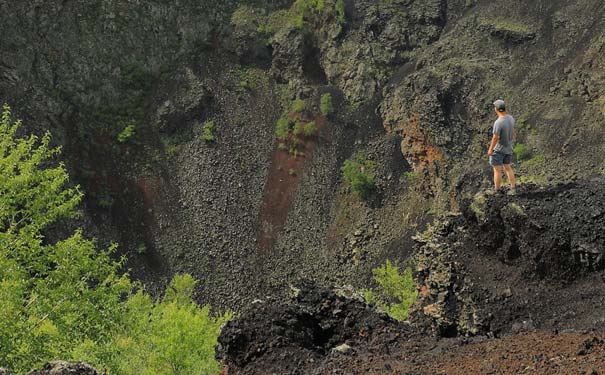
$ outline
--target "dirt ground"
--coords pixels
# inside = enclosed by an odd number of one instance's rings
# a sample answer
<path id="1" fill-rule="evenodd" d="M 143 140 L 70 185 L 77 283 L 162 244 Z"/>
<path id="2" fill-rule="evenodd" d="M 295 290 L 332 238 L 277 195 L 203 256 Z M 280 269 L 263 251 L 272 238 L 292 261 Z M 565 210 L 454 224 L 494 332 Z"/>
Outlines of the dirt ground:
<path id="1" fill-rule="evenodd" d="M 352 357 L 342 360 L 336 365 L 325 368 L 321 374 L 394 374 L 417 375 L 462 375 L 477 374 L 488 375 L 539 374 L 543 375 L 600 374 L 605 373 L 605 350 L 603 335 L 572 333 L 553 334 L 542 332 L 535 332 L 526 334 L 514 335 L 501 339 L 486 339 L 480 342 L 458 342 L 441 346 L 437 343 L 426 355 L 406 351 L 406 345 L 399 352 L 384 356 L 370 355 L 356 358 Z"/>

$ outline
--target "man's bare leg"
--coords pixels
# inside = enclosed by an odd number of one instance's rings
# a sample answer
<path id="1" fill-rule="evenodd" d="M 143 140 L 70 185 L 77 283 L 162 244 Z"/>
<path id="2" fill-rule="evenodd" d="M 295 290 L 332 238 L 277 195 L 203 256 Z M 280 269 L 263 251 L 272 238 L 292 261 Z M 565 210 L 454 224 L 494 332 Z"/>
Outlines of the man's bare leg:
<path id="1" fill-rule="evenodd" d="M 515 174 L 510 164 L 505 164 L 504 167 L 504 169 L 507 175 L 509 183 L 510 183 L 512 189 L 515 189 L 516 187 L 516 181 Z"/>
<path id="2" fill-rule="evenodd" d="M 493 167 L 494 175 L 494 181 L 495 189 L 497 192 L 500 188 L 502 184 L 502 167 L 500 164 L 499 166 L 495 166 Z"/>

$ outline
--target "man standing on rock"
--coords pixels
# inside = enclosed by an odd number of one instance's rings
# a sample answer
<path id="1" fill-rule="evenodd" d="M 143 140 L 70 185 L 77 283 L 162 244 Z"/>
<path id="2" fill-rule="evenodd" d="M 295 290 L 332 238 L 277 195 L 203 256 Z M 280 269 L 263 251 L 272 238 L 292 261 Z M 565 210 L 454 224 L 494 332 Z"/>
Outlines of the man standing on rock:
<path id="1" fill-rule="evenodd" d="M 494 178 L 495 192 L 498 192 L 502 184 L 502 168 L 506 172 L 511 188 L 508 194 L 515 194 L 516 184 L 515 174 L 511 166 L 513 151 L 513 132 L 515 124 L 514 118 L 506 112 L 505 102 L 502 100 L 496 100 L 493 104 L 498 117 L 494 124 L 493 131 L 493 135 L 488 152 L 490 165 L 492 165 Z"/>

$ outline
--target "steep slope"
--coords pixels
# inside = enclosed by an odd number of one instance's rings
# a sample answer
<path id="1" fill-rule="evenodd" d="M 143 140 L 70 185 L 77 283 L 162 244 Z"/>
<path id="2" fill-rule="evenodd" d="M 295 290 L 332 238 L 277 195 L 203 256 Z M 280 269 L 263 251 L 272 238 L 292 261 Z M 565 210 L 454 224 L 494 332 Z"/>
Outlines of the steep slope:
<path id="1" fill-rule="evenodd" d="M 238 309 L 268 294 L 285 293 L 287 284 L 304 277 L 323 283 L 367 286 L 372 269 L 388 258 L 404 262 L 411 253 L 411 236 L 436 213 L 459 209 L 461 202 L 488 183 L 485 147 L 492 118 L 490 102 L 503 96 L 520 122 L 519 142 L 527 147 L 519 166 L 522 180 L 539 182 L 573 180 L 601 173 L 605 114 L 603 47 L 604 8 L 600 0 L 534 2 L 417 0 L 343 1 L 324 0 L 322 10 L 298 7 L 311 2 L 226 2 L 182 1 L 172 4 L 108 1 L 94 5 L 82 0 L 37 3 L 0 1 L 4 21 L 0 25 L 0 100 L 8 102 L 35 132 L 51 129 L 62 146 L 74 178 L 88 195 L 84 226 L 103 242 L 118 241 L 135 275 L 161 290 L 163 280 L 172 273 L 186 271 L 200 278 L 199 301 Z M 308 117 L 319 116 L 320 95 L 331 92 L 337 109 L 314 140 L 313 153 L 302 157 L 292 176 L 280 165 L 272 167 L 272 161 L 291 158 L 279 150 L 273 126 L 298 97 L 308 101 Z M 376 163 L 375 177 L 379 192 L 367 202 L 355 197 L 342 180 L 340 166 L 358 150 Z M 214 143 L 202 139 L 206 122 L 214 121 Z M 272 223 L 262 219 L 266 208 L 280 211 L 280 219 Z M 275 228 L 269 246 L 262 245 L 266 223 Z M 277 205 L 273 194 L 288 197 Z"/>

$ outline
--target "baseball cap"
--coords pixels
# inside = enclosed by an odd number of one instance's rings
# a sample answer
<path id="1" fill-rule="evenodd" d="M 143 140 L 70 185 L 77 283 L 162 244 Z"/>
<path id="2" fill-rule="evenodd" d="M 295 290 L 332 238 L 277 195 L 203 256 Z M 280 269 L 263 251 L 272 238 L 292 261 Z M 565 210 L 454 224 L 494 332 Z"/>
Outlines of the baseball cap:
<path id="1" fill-rule="evenodd" d="M 503 101 L 504 100 L 498 99 L 493 104 L 496 109 L 501 112 L 504 112 L 506 109 L 505 102 Z"/>

